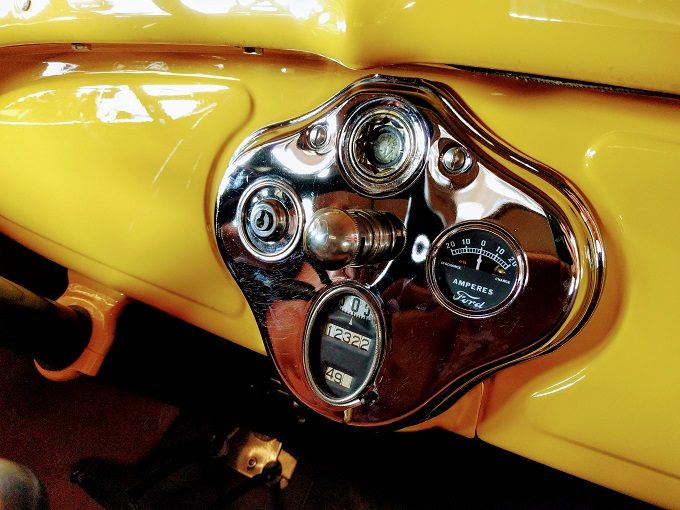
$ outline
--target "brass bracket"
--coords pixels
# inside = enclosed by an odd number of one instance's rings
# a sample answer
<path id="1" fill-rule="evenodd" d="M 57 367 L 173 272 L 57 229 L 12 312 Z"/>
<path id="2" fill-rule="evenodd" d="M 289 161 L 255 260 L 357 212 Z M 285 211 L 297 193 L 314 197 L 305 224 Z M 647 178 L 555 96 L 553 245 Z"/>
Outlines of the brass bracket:
<path id="1" fill-rule="evenodd" d="M 269 484 L 278 484 L 281 489 L 287 486 L 294 472 L 297 462 L 295 458 L 283 449 L 281 442 L 274 438 L 239 427 L 234 429 L 228 436 L 218 454 L 219 457 L 225 457 L 228 465 L 238 472 L 249 478 L 255 477 L 280 466 L 280 474 L 276 475 Z"/>

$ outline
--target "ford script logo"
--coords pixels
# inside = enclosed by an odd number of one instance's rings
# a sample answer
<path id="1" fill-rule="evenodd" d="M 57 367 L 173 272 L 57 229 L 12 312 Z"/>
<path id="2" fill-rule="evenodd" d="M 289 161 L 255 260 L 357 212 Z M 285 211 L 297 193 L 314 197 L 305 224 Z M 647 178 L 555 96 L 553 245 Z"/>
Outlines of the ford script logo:
<path id="1" fill-rule="evenodd" d="M 485 301 L 479 303 L 480 296 L 476 296 L 469 294 L 459 289 L 453 299 L 461 304 L 470 308 L 477 309 L 484 309 Z"/>

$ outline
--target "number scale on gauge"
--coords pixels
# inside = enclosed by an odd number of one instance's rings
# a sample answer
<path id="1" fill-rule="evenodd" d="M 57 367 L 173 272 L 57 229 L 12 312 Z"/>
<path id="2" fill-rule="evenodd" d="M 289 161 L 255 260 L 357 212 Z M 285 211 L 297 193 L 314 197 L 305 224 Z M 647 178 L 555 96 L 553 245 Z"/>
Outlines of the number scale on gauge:
<path id="1" fill-rule="evenodd" d="M 510 236 L 497 227 L 478 224 L 460 226 L 449 231 L 434 243 L 437 247 L 428 261 L 429 266 L 428 275 L 435 297 L 447 308 L 467 314 L 486 314 L 497 310 L 515 297 L 521 272 L 519 251 Z"/>
<path id="2" fill-rule="evenodd" d="M 498 264 L 498 266 L 504 270 L 507 270 L 512 264 L 515 259 L 511 257 L 508 261 L 504 261 L 501 257 L 496 254 L 482 248 L 477 248 L 463 247 L 465 248 L 450 249 L 451 255 L 468 254 L 479 254 L 480 256 L 479 262 L 481 263 L 481 257 L 486 257 Z"/>

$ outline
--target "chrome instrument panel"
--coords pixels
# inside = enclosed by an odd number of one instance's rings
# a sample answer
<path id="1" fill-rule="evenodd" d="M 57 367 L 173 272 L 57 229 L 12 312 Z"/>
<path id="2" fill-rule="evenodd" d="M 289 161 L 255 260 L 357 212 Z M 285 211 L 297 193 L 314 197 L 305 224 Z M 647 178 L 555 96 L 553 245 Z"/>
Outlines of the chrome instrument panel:
<path id="1" fill-rule="evenodd" d="M 397 426 L 417 422 L 445 409 L 473 385 L 502 367 L 546 353 L 569 339 L 588 317 L 598 300 L 604 259 L 597 227 L 583 201 L 555 171 L 511 149 L 487 130 L 449 88 L 421 80 L 374 76 L 351 85 L 316 110 L 300 118 L 259 130 L 243 143 L 224 174 L 216 201 L 215 222 L 217 242 L 223 259 L 249 301 L 270 354 L 284 382 L 302 403 L 328 418 L 358 426 Z M 447 233 L 477 228 L 494 233 L 513 251 L 513 262 L 519 265 L 506 298 L 487 313 L 466 313 L 462 307 L 450 306 L 431 271 Z M 405 243 L 386 260 L 368 258 L 369 262 L 328 268 L 308 254 L 299 234 L 316 217 L 315 232 L 325 225 L 325 210 L 346 211 L 342 221 L 361 216 L 361 211 L 376 211 L 404 224 Z M 344 388 L 335 399 L 321 389 L 309 353 L 316 349 L 314 342 L 329 342 L 320 332 L 347 332 L 324 315 L 330 297 L 343 294 L 360 296 L 373 310 L 377 333 L 367 378 L 350 391 L 351 369 L 327 369 Z M 282 191 L 271 190 L 267 210 L 288 214 L 295 227 L 279 217 L 280 237 L 254 241 L 247 223 L 254 206 L 247 197 L 278 182 Z M 271 258 L 253 249 L 253 245 L 274 246 L 282 238 L 286 245 Z M 271 218 L 261 216 L 265 231 L 271 236 L 274 228 Z M 489 278 L 505 275 L 502 263 Z M 480 271 L 483 250 L 479 247 L 476 268 Z"/>

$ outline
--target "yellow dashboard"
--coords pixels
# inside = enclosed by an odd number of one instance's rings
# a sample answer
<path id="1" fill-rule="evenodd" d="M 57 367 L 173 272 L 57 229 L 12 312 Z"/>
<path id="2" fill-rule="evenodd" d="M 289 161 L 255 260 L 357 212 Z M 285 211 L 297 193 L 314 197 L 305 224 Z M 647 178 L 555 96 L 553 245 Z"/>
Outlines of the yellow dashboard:
<path id="1" fill-rule="evenodd" d="M 616 15 L 610 2 L 558 2 L 541 14 L 538 2 L 514 2 L 501 20 L 499 12 L 467 7 L 468 21 L 444 40 L 450 17 L 437 15 L 445 3 L 362 7 L 361 2 L 323 2 L 313 16 L 297 16 L 291 6 L 278 18 L 274 13 L 246 16 L 256 11 L 237 1 L 229 12 L 201 13 L 191 2 L 168 8 L 163 2 L 143 2 L 137 12 L 115 13 L 117 2 L 70 2 L 69 17 L 61 8 L 35 0 L 26 15 L 0 4 L 0 229 L 32 250 L 130 298 L 147 303 L 261 354 L 268 351 L 297 399 L 332 419 L 356 424 L 411 424 L 428 417 L 425 426 L 444 426 L 662 506 L 675 506 L 680 496 L 680 425 L 673 403 L 680 400 L 679 349 L 674 321 L 676 278 L 671 255 L 679 248 L 675 191 L 680 181 L 679 69 L 670 48 L 680 40 L 671 18 L 664 16 L 661 1 L 642 12 L 623 5 Z M 488 201 L 489 187 L 556 222 L 555 244 L 566 243 L 561 269 L 571 283 L 565 298 L 542 291 L 514 317 L 519 325 L 538 323 L 552 312 L 536 303 L 556 303 L 563 313 L 526 345 L 510 353 L 523 363 L 506 368 L 505 350 L 492 367 L 463 370 L 433 391 L 433 403 L 418 419 L 398 421 L 396 415 L 345 410 L 355 395 L 320 388 L 313 366 L 315 353 L 286 361 L 298 347 L 316 340 L 303 331 L 277 352 L 289 332 L 272 329 L 271 308 L 261 308 L 243 264 L 259 268 L 280 261 L 231 244 L 251 234 L 236 227 L 251 211 L 238 203 L 264 189 L 247 187 L 264 174 L 302 191 L 300 237 L 312 220 L 331 221 L 319 215 L 320 208 L 388 212 L 405 226 L 407 252 L 415 241 L 408 234 L 420 227 L 413 197 L 423 184 L 423 202 L 444 217 L 444 227 L 426 238 L 451 243 L 461 224 L 496 234 L 497 248 L 526 253 L 518 278 L 536 274 L 535 262 L 555 254 L 502 217 L 473 212 Z M 449 141 L 461 142 L 488 186 L 464 194 L 470 182 L 428 170 L 444 159 L 424 159 L 427 169 L 375 196 L 342 173 L 327 182 L 331 193 L 345 191 L 325 201 L 316 188 L 306 188 L 303 168 L 322 181 L 351 139 L 352 110 L 343 110 L 360 93 L 394 97 L 414 106 Z M 315 259 L 331 279 L 310 279 L 311 268 L 295 281 L 311 282 L 315 309 L 283 310 L 289 316 L 322 317 L 334 296 L 323 290 L 348 281 L 378 281 L 377 276 L 350 269 L 399 259 L 398 248 L 385 258 L 360 263 L 354 258 L 340 271 L 313 252 L 311 235 L 293 240 L 300 257 Z M 383 350 L 375 365 L 388 366 L 399 345 L 413 343 L 420 352 L 439 344 L 416 328 L 399 338 L 388 307 L 395 288 L 377 294 L 351 293 L 377 315 L 387 309 Z M 522 300 L 512 294 L 475 316 L 476 311 L 453 303 L 453 294 L 437 284 L 436 266 L 420 293 L 439 287 L 441 295 L 425 301 L 470 321 L 480 332 L 490 328 L 496 314 Z M 504 76 L 463 65 L 606 83 L 607 87 Z M 406 370 L 399 364 L 362 388 L 406 402 L 406 384 L 399 391 L 377 383 Z M 283 158 L 277 147 L 312 143 L 284 163 L 285 175 L 273 163 L 257 163 L 264 149 Z M 321 119 L 330 127 L 330 143 L 314 150 L 310 129 Z M 475 15 L 498 27 L 500 36 L 473 39 Z M 449 179 L 455 205 L 436 205 L 438 177 Z M 603 33 L 621 42 L 591 51 Z M 417 37 L 426 29 L 438 38 L 434 45 Z M 397 417 L 416 416 L 417 402 Z M 613 88 L 614 85 L 648 90 L 645 92 Z M 498 328 L 511 336 L 507 321 Z"/>

